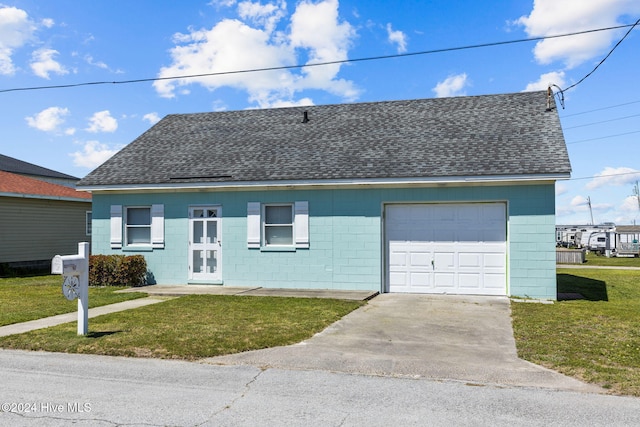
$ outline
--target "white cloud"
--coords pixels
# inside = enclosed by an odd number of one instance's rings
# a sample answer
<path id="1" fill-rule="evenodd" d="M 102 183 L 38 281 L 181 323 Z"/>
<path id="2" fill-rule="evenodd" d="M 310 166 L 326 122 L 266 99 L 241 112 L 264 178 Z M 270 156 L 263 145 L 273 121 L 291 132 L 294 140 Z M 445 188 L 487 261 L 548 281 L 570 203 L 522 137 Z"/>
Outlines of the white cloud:
<path id="1" fill-rule="evenodd" d="M 108 110 L 97 112 L 90 118 L 89 122 L 89 126 L 85 130 L 92 133 L 105 132 L 113 132 L 117 130 L 118 124 L 116 119 L 111 116 Z"/>
<path id="2" fill-rule="evenodd" d="M 60 126 L 64 123 L 64 117 L 70 114 L 68 108 L 54 107 L 50 107 L 33 116 L 27 117 L 25 119 L 30 127 L 47 132 L 53 132 L 58 131 Z"/>
<path id="3" fill-rule="evenodd" d="M 640 12 L 640 3 L 636 0 L 562 0 L 534 0 L 533 9 L 529 15 L 520 17 L 514 24 L 524 26 L 527 34 L 531 37 L 540 37 L 581 31 L 620 25 L 618 17 Z M 547 39 L 538 42 L 534 49 L 534 54 L 537 61 L 542 64 L 548 64 L 555 61 L 562 61 L 569 70 L 605 52 L 614 40 L 618 38 L 626 29 L 616 31 L 604 31 L 573 36 Z"/>
<path id="4" fill-rule="evenodd" d="M 277 24 L 286 14 L 286 2 L 281 0 L 276 2 L 263 5 L 259 2 L 243 1 L 238 4 L 238 12 L 240 17 L 264 28 L 267 32 L 271 33 Z"/>
<path id="5" fill-rule="evenodd" d="M 638 214 L 640 213 L 640 204 L 637 197 L 635 196 L 627 196 L 623 201 L 620 207 L 620 211 Z"/>
<path id="6" fill-rule="evenodd" d="M 43 48 L 37 50 L 32 53 L 32 60 L 30 64 L 32 71 L 38 76 L 49 80 L 49 73 L 54 73 L 60 75 L 68 74 L 68 72 L 60 63 L 52 58 L 60 52 L 52 49 Z"/>
<path id="7" fill-rule="evenodd" d="M 606 186 L 618 186 L 631 185 L 636 181 L 640 179 L 640 170 L 627 167 L 620 167 L 616 168 L 610 167 L 605 167 L 603 171 L 595 175 L 594 179 L 587 183 L 585 187 L 590 190 Z"/>
<path id="8" fill-rule="evenodd" d="M 42 19 L 41 22 L 42 26 L 46 27 L 47 28 L 51 28 L 53 27 L 55 23 L 53 19 L 49 18 L 44 18 L 46 19 Z"/>
<path id="9" fill-rule="evenodd" d="M 155 112 L 151 112 L 153 113 L 148 113 L 143 116 L 143 120 L 147 121 L 148 122 L 153 125 L 153 124 L 157 123 L 161 119 L 157 113 Z"/>
<path id="10" fill-rule="evenodd" d="M 36 28 L 35 24 L 31 21 L 25 11 L 14 7 L 3 7 L 0 3 L 0 74 L 11 75 L 15 73 L 15 67 L 12 60 L 13 51 L 21 47 L 33 38 Z"/>
<path id="11" fill-rule="evenodd" d="M 559 196 L 568 192 L 568 190 L 567 186 L 561 183 L 557 182 L 556 181 L 555 191 L 555 195 L 558 196 Z"/>
<path id="12" fill-rule="evenodd" d="M 554 84 L 564 89 L 566 83 L 565 78 L 565 71 L 555 71 L 547 73 L 541 75 L 538 81 L 529 83 L 526 87 L 524 91 L 525 92 L 542 90 L 546 90 L 549 86 L 549 85 Z"/>
<path id="13" fill-rule="evenodd" d="M 84 167 L 92 169 L 95 168 L 103 163 L 115 154 L 120 149 L 109 149 L 108 146 L 97 141 L 87 141 L 84 145 L 82 151 L 77 151 L 70 154 L 73 159 L 74 166 Z"/>
<path id="14" fill-rule="evenodd" d="M 465 88 L 469 86 L 468 78 L 466 73 L 461 73 L 463 74 L 453 75 L 448 77 L 443 81 L 439 82 L 432 90 L 438 98 L 445 97 L 462 96 L 466 95 Z"/>
<path id="15" fill-rule="evenodd" d="M 172 65 L 160 69 L 158 77 L 192 75 L 289 66 L 299 63 L 301 58 L 306 58 L 307 64 L 312 63 L 346 60 L 348 51 L 356 32 L 349 23 L 338 18 L 338 0 L 327 0 L 315 3 L 305 0 L 298 4 L 288 23 L 282 24 L 289 32 L 276 30 L 277 24 L 286 18 L 285 2 L 279 0 L 266 5 L 250 2 L 241 2 L 238 7 L 239 19 L 224 19 L 210 29 L 191 30 L 188 34 L 175 34 L 174 39 L 175 46 L 171 51 Z M 324 66 L 306 67 L 299 71 L 282 69 L 265 72 L 226 74 L 193 78 L 156 81 L 154 87 L 160 96 L 171 98 L 185 91 L 184 86 L 198 84 L 212 91 L 224 86 L 246 91 L 250 101 L 263 108 L 284 103 L 299 103 L 295 99 L 296 93 L 306 89 L 324 90 L 351 101 L 357 98 L 359 91 L 352 82 L 337 77 L 341 67 L 340 63 Z"/>
<path id="16" fill-rule="evenodd" d="M 84 60 L 90 65 L 100 68 L 105 69 L 109 69 L 108 65 L 102 61 L 95 61 L 92 55 L 85 55 Z"/>
<path id="17" fill-rule="evenodd" d="M 397 52 L 402 53 L 406 52 L 407 37 L 406 34 L 398 30 L 394 31 L 390 23 L 388 23 L 386 29 L 387 29 L 388 37 L 389 42 L 397 45 Z"/>

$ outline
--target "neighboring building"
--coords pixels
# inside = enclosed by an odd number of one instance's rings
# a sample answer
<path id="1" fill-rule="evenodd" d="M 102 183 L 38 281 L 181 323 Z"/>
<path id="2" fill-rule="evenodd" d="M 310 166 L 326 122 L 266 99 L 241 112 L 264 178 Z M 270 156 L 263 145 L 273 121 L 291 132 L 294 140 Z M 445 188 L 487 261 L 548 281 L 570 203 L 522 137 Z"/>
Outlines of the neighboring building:
<path id="1" fill-rule="evenodd" d="M 0 154 L 0 171 L 8 172 L 32 178 L 51 183 L 67 186 L 73 188 L 80 179 L 76 177 L 52 170 Z"/>
<path id="2" fill-rule="evenodd" d="M 203 283 L 230 286 L 355 289 L 389 292 L 509 295 L 556 300 L 555 239 L 555 180 L 569 178 L 571 169 L 555 104 L 545 91 L 496 95 L 176 115 L 167 116 L 86 177 L 77 186 L 93 194 L 93 253 L 144 255 L 157 284 Z"/>
<path id="3" fill-rule="evenodd" d="M 57 254 L 77 254 L 77 243 L 90 240 L 91 195 L 84 192 L 79 192 L 67 186 L 54 184 L 25 176 L 0 170 L 0 264 L 7 264 L 14 267 L 24 267 L 45 268 L 50 264 L 51 258 Z"/>

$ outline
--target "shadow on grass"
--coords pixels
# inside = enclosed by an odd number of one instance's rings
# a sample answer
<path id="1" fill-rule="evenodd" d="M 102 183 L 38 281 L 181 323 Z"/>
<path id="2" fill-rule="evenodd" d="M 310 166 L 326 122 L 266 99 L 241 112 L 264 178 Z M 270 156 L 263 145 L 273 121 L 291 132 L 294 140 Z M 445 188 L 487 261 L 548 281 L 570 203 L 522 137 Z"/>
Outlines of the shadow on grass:
<path id="1" fill-rule="evenodd" d="M 123 332 L 122 330 L 117 330 L 119 331 L 108 331 L 94 332 L 90 332 L 87 334 L 87 338 L 99 338 L 105 336 L 107 336 Z"/>
<path id="2" fill-rule="evenodd" d="M 579 299 L 593 301 L 608 301 L 606 282 L 568 274 L 557 274 L 557 297 L 558 301 L 575 300 Z"/>

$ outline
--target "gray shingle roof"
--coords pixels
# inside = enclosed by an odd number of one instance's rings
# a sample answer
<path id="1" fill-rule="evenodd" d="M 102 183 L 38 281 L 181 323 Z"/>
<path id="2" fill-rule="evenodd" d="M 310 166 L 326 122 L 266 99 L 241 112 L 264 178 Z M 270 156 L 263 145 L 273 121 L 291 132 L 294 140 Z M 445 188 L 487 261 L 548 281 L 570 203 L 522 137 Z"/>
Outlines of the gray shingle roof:
<path id="1" fill-rule="evenodd" d="M 569 174 L 571 169 L 557 111 L 546 111 L 546 91 L 511 94 L 271 109 L 172 115 L 167 116 L 82 180 L 78 186 L 157 184 L 188 182 L 243 182 L 315 180 L 433 178 L 440 177 Z M 310 120 L 306 123 L 302 121 L 305 110 Z"/>

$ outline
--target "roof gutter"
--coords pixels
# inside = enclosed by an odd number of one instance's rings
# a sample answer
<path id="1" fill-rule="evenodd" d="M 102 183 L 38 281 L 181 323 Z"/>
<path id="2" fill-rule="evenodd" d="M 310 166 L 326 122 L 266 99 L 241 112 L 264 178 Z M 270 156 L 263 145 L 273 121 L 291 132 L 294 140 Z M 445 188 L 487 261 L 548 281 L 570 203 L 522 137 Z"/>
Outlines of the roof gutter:
<path id="1" fill-rule="evenodd" d="M 61 201 L 78 202 L 82 202 L 91 203 L 92 201 L 91 199 L 83 198 L 78 198 L 59 196 L 54 196 L 31 194 L 16 193 L 4 192 L 0 192 L 0 197 L 6 197 L 21 198 L 30 199 L 53 200 Z"/>

